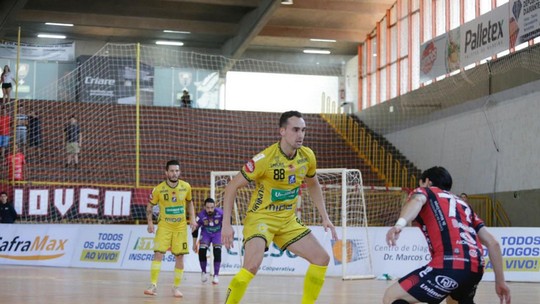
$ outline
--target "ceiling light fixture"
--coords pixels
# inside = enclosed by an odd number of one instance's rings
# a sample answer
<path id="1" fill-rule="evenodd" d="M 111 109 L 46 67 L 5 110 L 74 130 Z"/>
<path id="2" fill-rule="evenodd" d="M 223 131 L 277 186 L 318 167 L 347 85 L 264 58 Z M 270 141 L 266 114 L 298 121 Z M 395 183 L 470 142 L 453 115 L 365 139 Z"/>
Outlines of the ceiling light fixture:
<path id="1" fill-rule="evenodd" d="M 319 42 L 327 42 L 334 43 L 338 41 L 331 39 L 325 39 L 311 38 L 310 41 Z"/>
<path id="2" fill-rule="evenodd" d="M 37 37 L 42 38 L 59 39 L 66 39 L 66 37 L 65 35 L 51 34 L 38 34 Z"/>
<path id="3" fill-rule="evenodd" d="M 291 5 L 293 4 L 293 0 L 281 0 L 281 4 L 286 5 Z"/>
<path id="4" fill-rule="evenodd" d="M 73 27 L 74 25 L 75 24 L 62 23 L 48 22 L 44 23 L 47 25 L 58 26 L 69 27 Z"/>
<path id="5" fill-rule="evenodd" d="M 180 46 L 183 46 L 184 44 L 183 42 L 177 41 L 173 41 L 159 40 L 155 42 L 155 44 L 160 45 Z"/>
<path id="6" fill-rule="evenodd" d="M 188 31 L 184 31 L 168 30 L 163 30 L 164 33 L 168 33 L 183 34 L 190 34 L 192 33 Z"/>
<path id="7" fill-rule="evenodd" d="M 310 54 L 331 54 L 331 51 L 322 49 L 305 49 L 304 48 L 303 53 Z"/>

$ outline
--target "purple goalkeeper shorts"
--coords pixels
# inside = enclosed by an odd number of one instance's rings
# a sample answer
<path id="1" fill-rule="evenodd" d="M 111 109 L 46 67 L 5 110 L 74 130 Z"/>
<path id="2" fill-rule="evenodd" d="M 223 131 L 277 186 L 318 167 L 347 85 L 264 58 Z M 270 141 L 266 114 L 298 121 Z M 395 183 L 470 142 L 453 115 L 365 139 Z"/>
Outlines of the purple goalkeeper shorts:
<path id="1" fill-rule="evenodd" d="M 214 245 L 221 245 L 221 232 L 211 233 L 202 232 L 200 242 L 201 245 L 204 244 L 208 246 L 209 246 L 211 242 Z"/>

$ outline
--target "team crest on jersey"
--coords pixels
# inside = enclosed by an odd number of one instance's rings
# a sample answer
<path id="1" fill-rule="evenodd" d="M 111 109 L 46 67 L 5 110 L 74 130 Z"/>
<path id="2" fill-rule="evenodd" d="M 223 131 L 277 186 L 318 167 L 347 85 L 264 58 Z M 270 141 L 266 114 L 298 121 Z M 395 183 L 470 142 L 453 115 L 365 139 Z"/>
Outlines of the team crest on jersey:
<path id="1" fill-rule="evenodd" d="M 250 160 L 245 164 L 244 169 L 246 172 L 250 173 L 254 172 L 255 168 L 255 163 L 253 159 Z"/>
<path id="2" fill-rule="evenodd" d="M 289 184 L 293 184 L 296 183 L 296 175 L 290 175 L 288 178 L 288 182 Z"/>

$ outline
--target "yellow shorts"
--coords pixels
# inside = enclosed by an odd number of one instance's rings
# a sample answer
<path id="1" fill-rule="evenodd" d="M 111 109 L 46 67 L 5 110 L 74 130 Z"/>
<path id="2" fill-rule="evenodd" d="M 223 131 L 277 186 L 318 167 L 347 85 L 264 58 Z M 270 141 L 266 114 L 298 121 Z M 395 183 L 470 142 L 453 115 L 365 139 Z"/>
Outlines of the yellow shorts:
<path id="1" fill-rule="evenodd" d="M 302 223 L 295 215 L 287 218 L 280 218 L 272 216 L 257 214 L 248 214 L 244 221 L 244 230 L 243 228 L 244 243 L 256 237 L 262 237 L 266 242 L 266 249 L 267 251 L 272 241 L 282 250 L 285 250 L 288 246 L 297 241 L 311 232 L 311 230 Z"/>
<path id="2" fill-rule="evenodd" d="M 176 256 L 179 255 L 184 255 L 189 253 L 188 247 L 187 234 L 187 228 L 185 227 L 180 228 L 177 230 L 171 230 L 164 228 L 158 226 L 158 227 L 154 241 L 154 251 L 158 252 L 165 253 L 170 249 L 171 253 Z"/>

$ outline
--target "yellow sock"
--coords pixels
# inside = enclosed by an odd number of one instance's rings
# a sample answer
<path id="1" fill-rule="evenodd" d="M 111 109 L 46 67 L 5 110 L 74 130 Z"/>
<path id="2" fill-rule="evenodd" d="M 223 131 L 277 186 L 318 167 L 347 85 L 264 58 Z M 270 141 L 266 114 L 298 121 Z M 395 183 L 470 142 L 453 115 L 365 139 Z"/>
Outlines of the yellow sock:
<path id="1" fill-rule="evenodd" d="M 183 269 L 175 268 L 174 271 L 174 281 L 173 285 L 175 286 L 179 286 L 182 280 L 183 275 L 184 271 Z"/>
<path id="2" fill-rule="evenodd" d="M 310 304 L 315 303 L 318 297 L 322 287 L 325 280 L 325 274 L 328 266 L 322 266 L 310 264 L 307 271 L 304 282 L 304 287 L 302 300 L 301 304 Z"/>
<path id="3" fill-rule="evenodd" d="M 244 295 L 250 282 L 255 275 L 250 272 L 245 268 L 241 268 L 239 272 L 234 276 L 229 285 L 225 302 L 225 304 L 236 304 L 240 302 Z"/>
<path id="4" fill-rule="evenodd" d="M 158 279 L 160 273 L 161 265 L 162 262 L 160 261 L 153 261 L 151 264 L 151 283 L 157 285 Z"/>

